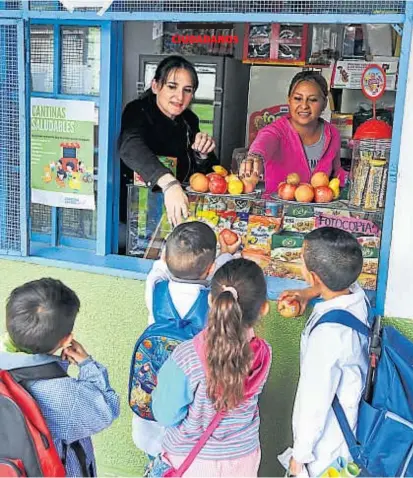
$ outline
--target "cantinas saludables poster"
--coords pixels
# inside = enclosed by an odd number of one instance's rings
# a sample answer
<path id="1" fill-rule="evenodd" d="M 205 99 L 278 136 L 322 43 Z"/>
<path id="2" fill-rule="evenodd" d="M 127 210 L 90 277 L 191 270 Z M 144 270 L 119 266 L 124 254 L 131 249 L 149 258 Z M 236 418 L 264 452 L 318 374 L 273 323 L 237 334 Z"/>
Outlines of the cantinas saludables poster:
<path id="1" fill-rule="evenodd" d="M 84 101 L 60 100 L 41 98 L 31 98 L 31 202 L 57 207 L 95 210 L 93 175 L 94 141 L 95 109 L 94 102 Z"/>

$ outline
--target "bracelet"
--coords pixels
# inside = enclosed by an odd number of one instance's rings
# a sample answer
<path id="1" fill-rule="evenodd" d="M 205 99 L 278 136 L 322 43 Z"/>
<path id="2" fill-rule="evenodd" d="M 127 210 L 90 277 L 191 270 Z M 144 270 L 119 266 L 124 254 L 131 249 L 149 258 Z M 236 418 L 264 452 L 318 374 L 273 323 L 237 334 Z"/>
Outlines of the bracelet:
<path id="1" fill-rule="evenodd" d="M 167 190 L 176 185 L 181 185 L 179 181 L 175 179 L 171 181 L 162 189 L 163 193 L 167 192 Z"/>

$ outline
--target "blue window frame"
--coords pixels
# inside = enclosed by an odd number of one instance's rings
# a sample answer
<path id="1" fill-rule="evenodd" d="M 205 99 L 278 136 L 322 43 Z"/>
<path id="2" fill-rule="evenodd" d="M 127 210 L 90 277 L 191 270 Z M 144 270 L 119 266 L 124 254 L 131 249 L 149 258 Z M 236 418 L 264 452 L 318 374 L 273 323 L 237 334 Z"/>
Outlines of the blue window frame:
<path id="1" fill-rule="evenodd" d="M 59 211 L 55 210 L 45 219 L 44 228 L 32 233 L 29 261 L 64 267 L 68 267 L 136 278 L 143 278 L 152 265 L 150 261 L 116 255 L 118 239 L 118 212 L 115 206 L 119 195 L 119 163 L 115 161 L 116 155 L 115 143 L 119 129 L 122 100 L 122 22 L 135 20 L 199 22 L 200 12 L 184 9 L 172 13 L 165 10 L 137 11 L 126 11 L 120 2 L 115 1 L 112 8 L 101 18 L 93 11 L 77 11 L 73 14 L 66 11 L 55 1 L 49 2 L 50 9 L 31 9 L 25 1 L 22 8 L 2 9 L 0 4 L 0 17 L 22 18 L 34 25 L 50 25 L 54 31 L 54 65 L 50 81 L 54 85 L 51 92 L 33 92 L 32 95 L 69 99 L 93 99 L 97 106 L 106 105 L 99 109 L 99 138 L 97 152 L 99 160 L 97 175 L 97 216 L 96 239 L 76 238 L 65 235 L 60 229 Z M 221 10 L 217 12 L 202 11 L 202 21 L 254 22 L 339 23 L 386 23 L 403 24 L 402 50 L 399 65 L 399 87 L 397 92 L 388 186 L 384 218 L 382 247 L 380 258 L 376 308 L 380 314 L 384 311 L 385 296 L 394 208 L 399 152 L 412 32 L 413 10 L 412 2 L 384 2 L 382 13 L 376 13 L 367 9 L 369 2 L 338 2 L 334 0 L 330 2 L 294 2 L 302 6 L 295 13 L 291 10 L 260 13 L 259 9 L 245 11 Z M 101 74 L 99 96 L 62 93 L 59 87 L 61 79 L 60 34 L 55 34 L 62 26 L 75 28 L 99 26 L 101 33 Z M 269 279 L 270 296 L 275 297 L 280 290 L 293 285 L 284 280 Z M 391 3 L 399 5 L 393 12 L 387 7 Z M 362 9 L 357 15 L 350 4 Z M 338 7 L 339 3 L 347 4 L 346 8 Z M 312 11 L 317 5 L 321 11 Z M 25 47 L 29 55 L 29 43 Z M 305 11 L 305 5 L 311 6 Z"/>
<path id="2" fill-rule="evenodd" d="M 83 24 L 53 21 L 54 22 L 30 22 L 28 44 L 27 48 L 30 52 L 31 84 L 31 97 L 35 97 L 84 100 L 94 102 L 98 118 L 99 112 L 100 87 L 99 82 L 100 72 L 101 26 L 93 23 Z M 31 213 L 31 242 L 38 242 L 47 243 L 53 246 L 66 246 L 96 250 L 96 235 L 97 211 L 66 209 L 32 204 Z M 96 140 L 95 155 L 95 169 L 97 173 L 99 153 Z M 85 87 L 85 74 L 87 68 L 92 74 Z M 95 189 L 97 190 L 98 174 L 95 175 Z M 97 137 L 99 120 L 96 126 Z M 93 55 L 88 55 L 91 50 Z"/>

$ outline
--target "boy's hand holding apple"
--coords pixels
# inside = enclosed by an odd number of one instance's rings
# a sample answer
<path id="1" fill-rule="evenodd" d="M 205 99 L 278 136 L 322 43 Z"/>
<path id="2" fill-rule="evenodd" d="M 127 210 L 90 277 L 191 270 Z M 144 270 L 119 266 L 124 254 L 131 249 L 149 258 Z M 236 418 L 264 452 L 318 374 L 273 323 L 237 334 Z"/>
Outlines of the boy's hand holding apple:
<path id="1" fill-rule="evenodd" d="M 219 241 L 221 253 L 226 253 L 235 254 L 239 249 L 241 245 L 241 238 L 234 232 L 228 229 L 223 229 L 219 235 Z"/>
<path id="2" fill-rule="evenodd" d="M 305 311 L 307 307 L 309 301 L 319 296 L 320 292 L 319 287 L 315 286 L 300 290 L 287 290 L 281 293 L 278 300 L 278 310 L 281 315 L 288 318 L 296 317 L 302 315 Z"/>

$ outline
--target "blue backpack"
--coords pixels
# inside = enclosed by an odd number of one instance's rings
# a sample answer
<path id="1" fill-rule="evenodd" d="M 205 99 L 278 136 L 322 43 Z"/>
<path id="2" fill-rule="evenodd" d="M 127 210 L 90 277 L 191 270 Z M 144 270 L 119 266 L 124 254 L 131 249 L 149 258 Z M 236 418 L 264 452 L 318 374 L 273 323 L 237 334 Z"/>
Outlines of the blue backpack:
<path id="1" fill-rule="evenodd" d="M 149 326 L 138 339 L 135 345 L 130 368 L 129 387 L 129 404 L 133 412 L 143 419 L 154 421 L 151 395 L 157 384 L 157 376 L 160 368 L 171 354 L 177 345 L 184 341 L 191 339 L 205 327 L 208 313 L 208 289 L 201 289 L 197 299 L 185 317 L 180 317 L 173 303 L 169 292 L 168 281 L 161 281 L 156 284 L 154 290 L 153 310 L 155 322 Z"/>
<path id="2" fill-rule="evenodd" d="M 360 403 L 356 437 L 353 433 L 336 394 L 332 406 L 343 433 L 354 462 L 361 468 L 363 476 L 398 477 L 413 476 L 413 344 L 393 327 L 380 327 L 380 317 L 377 317 L 371 330 L 348 311 L 336 310 L 325 313 L 312 330 L 324 323 L 336 323 L 349 327 L 370 339 L 369 351 L 370 361 L 364 395 Z"/>

